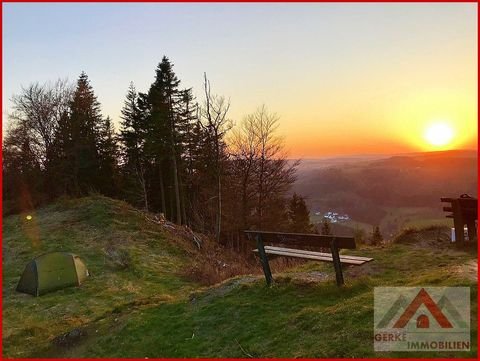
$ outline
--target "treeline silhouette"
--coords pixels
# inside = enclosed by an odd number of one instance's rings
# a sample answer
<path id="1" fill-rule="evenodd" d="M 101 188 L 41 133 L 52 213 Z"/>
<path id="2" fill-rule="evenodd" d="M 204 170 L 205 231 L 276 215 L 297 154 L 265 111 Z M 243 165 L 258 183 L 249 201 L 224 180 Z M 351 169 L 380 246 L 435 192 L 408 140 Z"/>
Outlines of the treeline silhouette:
<path id="1" fill-rule="evenodd" d="M 291 198 L 287 196 L 294 181 L 297 163 L 288 161 L 282 139 L 277 134 L 279 117 L 262 106 L 244 118 L 235 129 L 228 115 L 230 103 L 225 97 L 213 94 L 206 74 L 204 80 L 203 99 L 199 102 L 194 96 L 191 88 L 183 88 L 173 69 L 173 64 L 164 56 L 155 71 L 154 80 L 147 92 L 138 92 L 132 82 L 128 90 L 123 108 L 119 130 L 115 131 L 111 119 L 102 115 L 101 107 L 87 76 L 83 71 L 74 85 L 62 80 L 45 84 L 33 83 L 12 98 L 13 110 L 9 115 L 10 124 L 3 141 L 3 185 L 4 214 L 26 211 L 62 196 L 81 197 L 94 192 L 121 199 L 151 212 L 163 213 L 166 219 L 216 237 L 221 242 L 238 242 L 242 230 L 251 228 L 280 230 L 311 231 L 308 210 L 302 197 L 295 195 Z"/>

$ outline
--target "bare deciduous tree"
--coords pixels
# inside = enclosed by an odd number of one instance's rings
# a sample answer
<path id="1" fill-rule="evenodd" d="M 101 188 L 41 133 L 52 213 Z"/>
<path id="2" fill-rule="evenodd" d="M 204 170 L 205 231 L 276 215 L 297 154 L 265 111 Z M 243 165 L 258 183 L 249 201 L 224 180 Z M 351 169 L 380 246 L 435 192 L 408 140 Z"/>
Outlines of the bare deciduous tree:
<path id="1" fill-rule="evenodd" d="M 216 205 L 216 225 L 215 230 L 217 242 L 220 241 L 222 213 L 222 159 L 224 155 L 224 147 L 225 149 L 224 139 L 226 132 L 232 128 L 233 124 L 231 120 L 226 117 L 230 108 L 230 102 L 222 96 L 215 95 L 211 93 L 211 88 L 205 72 L 204 74 L 204 85 L 205 99 L 204 104 L 200 109 L 200 123 L 206 133 L 208 138 L 208 142 L 212 147 L 214 159 L 214 169 L 217 186 Z"/>
<path id="2" fill-rule="evenodd" d="M 241 227 L 246 230 L 248 226 L 248 218 L 249 200 L 251 200 L 253 196 L 252 188 L 250 185 L 256 169 L 256 162 L 259 156 L 259 141 L 254 131 L 255 127 L 253 116 L 247 116 L 232 132 L 232 134 L 229 140 L 230 152 L 233 158 L 235 164 L 236 174 L 240 183 L 241 211 Z"/>
<path id="3" fill-rule="evenodd" d="M 12 97 L 13 111 L 9 116 L 10 120 L 16 123 L 21 123 L 28 131 L 32 142 L 33 150 L 41 163 L 45 165 L 48 152 L 53 143 L 54 136 L 59 122 L 62 115 L 68 111 L 70 102 L 72 98 L 74 87 L 71 83 L 66 80 L 59 79 L 54 83 L 49 83 L 41 84 L 37 82 L 29 85 L 28 87 L 22 88 L 21 93 Z"/>
<path id="4" fill-rule="evenodd" d="M 229 142 L 232 156 L 234 160 L 236 173 L 241 180 L 242 218 L 242 227 L 246 228 L 249 224 L 248 217 L 253 213 L 255 217 L 255 225 L 260 228 L 271 226 L 269 222 L 265 222 L 265 211 L 268 207 L 269 219 L 278 216 L 272 206 L 276 202 L 284 196 L 295 179 L 295 174 L 298 161 L 289 161 L 285 148 L 283 138 L 277 134 L 279 118 L 275 113 L 270 113 L 264 104 L 253 113 L 246 116 L 239 127 L 235 129 Z M 254 199 L 255 205 L 247 204 Z M 276 204 L 277 208 L 283 208 Z"/>

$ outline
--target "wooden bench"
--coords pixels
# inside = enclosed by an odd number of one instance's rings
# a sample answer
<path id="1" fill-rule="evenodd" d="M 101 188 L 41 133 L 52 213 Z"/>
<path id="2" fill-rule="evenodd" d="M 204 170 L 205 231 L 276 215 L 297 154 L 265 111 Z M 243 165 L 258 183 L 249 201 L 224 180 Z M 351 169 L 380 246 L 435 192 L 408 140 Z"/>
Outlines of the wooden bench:
<path id="1" fill-rule="evenodd" d="M 453 218 L 455 230 L 455 242 L 464 243 L 464 226 L 467 226 L 468 237 L 471 242 L 477 238 L 477 231 L 475 221 L 478 220 L 478 200 L 463 193 L 459 198 L 455 198 L 441 197 L 441 202 L 450 203 L 450 206 L 443 207 L 444 212 L 451 212 L 445 217 L 449 218 Z"/>
<path id="2" fill-rule="evenodd" d="M 372 258 L 355 256 L 339 255 L 339 249 L 356 249 L 355 238 L 325 235 L 290 233 L 285 233 L 261 231 L 245 231 L 248 239 L 256 242 L 257 249 L 252 250 L 259 255 L 266 280 L 268 286 L 273 280 L 269 264 L 269 260 L 267 255 L 299 258 L 333 263 L 336 276 L 336 282 L 338 286 L 344 285 L 342 268 L 342 264 L 353 265 L 360 265 L 373 260 Z M 290 247 L 296 247 L 301 246 L 326 248 L 330 249 L 330 253 L 312 251 L 295 248 Z M 288 248 L 284 247 L 265 245 L 267 243 L 288 246 Z"/>

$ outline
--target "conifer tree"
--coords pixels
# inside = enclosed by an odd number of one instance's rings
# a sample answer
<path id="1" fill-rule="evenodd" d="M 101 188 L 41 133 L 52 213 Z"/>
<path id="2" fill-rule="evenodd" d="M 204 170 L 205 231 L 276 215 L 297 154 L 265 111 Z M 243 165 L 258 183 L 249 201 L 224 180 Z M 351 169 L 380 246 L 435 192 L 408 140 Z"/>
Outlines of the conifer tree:
<path id="1" fill-rule="evenodd" d="M 73 174 L 74 154 L 73 133 L 72 124 L 68 112 L 65 111 L 60 118 L 57 129 L 56 128 L 53 144 L 49 157 L 50 163 L 48 166 L 52 178 L 56 179 L 56 195 L 73 195 L 75 192 Z"/>
<path id="2" fill-rule="evenodd" d="M 100 143 L 102 118 L 100 110 L 100 105 L 90 84 L 88 77 L 83 71 L 77 81 L 77 86 L 74 92 L 70 107 L 70 112 L 67 118 L 62 119 L 68 123 L 63 125 L 63 131 L 68 133 L 63 135 L 69 142 L 63 145 L 67 146 L 63 151 L 70 163 L 65 165 L 64 170 L 72 173 L 73 190 L 76 195 L 82 195 L 87 193 L 92 190 L 98 190 L 100 185 L 99 158 L 98 147 Z M 68 173 L 63 175 L 68 178 Z"/>
<path id="3" fill-rule="evenodd" d="M 147 123 L 149 115 L 149 107 L 148 102 L 142 101 L 146 96 L 137 93 L 133 84 L 131 82 L 123 108 L 121 112 L 122 116 L 121 129 L 119 138 L 122 147 L 123 165 L 123 172 L 126 179 L 123 192 L 127 194 L 127 198 L 135 203 L 137 202 L 137 198 L 141 199 L 145 209 L 149 209 L 146 173 L 148 164 L 148 159 L 145 150 L 145 140 L 147 132 Z"/>
<path id="4" fill-rule="evenodd" d="M 159 175 L 161 188 L 164 188 L 163 184 L 164 176 L 162 169 L 162 162 L 168 159 L 170 167 L 170 172 L 172 179 L 174 195 L 174 204 L 169 204 L 174 213 L 170 215 L 178 224 L 182 224 L 182 217 L 180 197 L 180 187 L 178 159 L 179 151 L 178 134 L 179 136 L 178 123 L 179 118 L 176 113 L 179 96 L 179 81 L 173 70 L 173 66 L 167 57 L 164 56 L 161 61 L 156 70 L 155 82 L 151 85 L 148 96 L 149 101 L 152 107 L 151 112 L 151 132 L 149 136 L 150 143 L 156 155 L 156 159 Z M 165 197 L 163 197 L 163 202 L 165 201 Z"/>
<path id="5" fill-rule="evenodd" d="M 324 235 L 331 235 L 331 230 L 330 223 L 327 218 L 323 218 L 322 223 L 321 230 L 321 234 Z"/>
<path id="6" fill-rule="evenodd" d="M 289 222 L 289 231 L 298 233 L 313 232 L 313 227 L 310 221 L 310 216 L 309 211 L 306 205 L 304 198 L 294 193 L 288 204 L 287 214 Z"/>
<path id="7" fill-rule="evenodd" d="M 179 177 L 181 200 L 181 206 L 183 223 L 188 225 L 192 223 L 189 221 L 192 210 L 192 204 L 191 199 L 193 195 L 192 190 L 194 178 L 198 175 L 199 164 L 198 163 L 199 155 L 202 149 L 203 132 L 198 117 L 198 105 L 195 101 L 191 88 L 180 91 L 179 100 L 177 107 L 177 111 L 178 121 L 177 119 L 178 136 L 177 141 L 180 145 L 181 152 L 180 157 L 181 163 L 179 169 L 179 173 L 183 176 Z"/>
<path id="8" fill-rule="evenodd" d="M 379 226 L 375 226 L 372 233 L 372 245 L 380 245 L 383 241 L 383 237 L 380 231 Z"/>
<path id="9" fill-rule="evenodd" d="M 117 162 L 118 158 L 118 153 L 117 138 L 110 117 L 106 117 L 100 124 L 99 129 L 99 141 L 98 145 L 99 163 L 99 181 L 100 179 L 99 187 L 103 194 L 110 196 L 115 196 L 117 193 L 117 184 L 118 166 Z"/>

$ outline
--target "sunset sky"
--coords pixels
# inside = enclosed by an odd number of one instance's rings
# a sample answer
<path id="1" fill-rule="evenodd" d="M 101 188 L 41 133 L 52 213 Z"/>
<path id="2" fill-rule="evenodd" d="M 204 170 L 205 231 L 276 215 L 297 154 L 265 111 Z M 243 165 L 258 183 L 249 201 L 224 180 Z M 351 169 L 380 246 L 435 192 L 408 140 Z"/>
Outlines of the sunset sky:
<path id="1" fill-rule="evenodd" d="M 130 80 L 141 91 L 146 91 L 153 80 L 155 68 L 164 54 L 175 64 L 174 68 L 184 87 L 193 87 L 200 99 L 203 72 L 207 72 L 214 91 L 231 99 L 230 117 L 236 122 L 263 103 L 282 118 L 280 129 L 292 157 L 312 158 L 332 155 L 392 153 L 455 148 L 477 148 L 477 4 L 240 4 L 3 4 L 3 115 L 10 111 L 9 98 L 30 82 L 54 80 L 60 77 L 75 80 L 83 69 L 88 74 L 105 115 L 110 115 L 117 123 Z M 446 144 L 440 141 L 441 136 L 448 140 Z"/>

